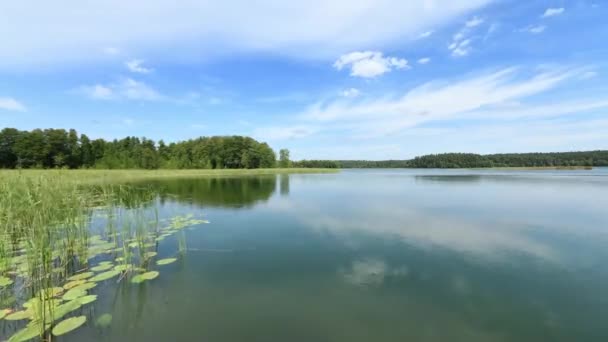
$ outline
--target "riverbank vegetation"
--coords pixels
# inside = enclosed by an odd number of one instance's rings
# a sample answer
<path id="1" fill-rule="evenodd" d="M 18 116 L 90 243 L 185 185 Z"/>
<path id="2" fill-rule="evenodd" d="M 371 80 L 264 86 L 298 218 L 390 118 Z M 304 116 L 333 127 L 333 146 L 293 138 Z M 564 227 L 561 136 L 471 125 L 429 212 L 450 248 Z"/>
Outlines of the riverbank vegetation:
<path id="1" fill-rule="evenodd" d="M 92 140 L 84 134 L 78 134 L 75 130 L 53 129 L 37 129 L 30 131 L 22 131 L 12 128 L 5 128 L 0 133 L 0 168 L 62 168 L 135 169 L 238 169 L 271 168 L 276 166 L 276 154 L 268 144 L 259 142 L 252 138 L 240 136 L 223 136 L 205 137 L 167 144 L 161 140 L 157 142 L 147 138 L 129 137 L 118 140 L 107 141 L 103 139 Z"/>
<path id="2" fill-rule="evenodd" d="M 427 155 L 408 160 L 389 160 L 377 161 L 355 160 L 314 160 L 293 162 L 299 167 L 319 167 L 330 168 L 334 166 L 341 168 L 507 168 L 511 167 L 540 168 L 546 167 L 555 168 L 588 167 L 608 166 L 608 150 L 599 150 L 597 151 L 542 153 L 522 153 L 482 155 L 467 153 L 451 153 Z"/>

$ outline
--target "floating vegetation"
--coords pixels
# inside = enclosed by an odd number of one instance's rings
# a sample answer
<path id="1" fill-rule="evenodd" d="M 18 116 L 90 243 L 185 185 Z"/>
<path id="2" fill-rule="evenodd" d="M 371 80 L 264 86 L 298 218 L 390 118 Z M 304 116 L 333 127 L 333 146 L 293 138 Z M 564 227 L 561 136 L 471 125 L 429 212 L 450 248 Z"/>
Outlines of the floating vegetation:
<path id="1" fill-rule="evenodd" d="M 105 184 L 87 186 L 59 177 L 59 173 L 42 173 L 35 177 L 16 172 L 0 179 L 0 295 L 0 320 L 24 329 L 17 331 L 13 329 L 0 330 L 0 340 L 5 340 L 4 332 L 16 332 L 7 341 L 25 341 L 38 337 L 44 340 L 51 340 L 51 334 L 59 336 L 86 324 L 86 317 L 77 312 L 85 305 L 91 305 L 101 298 L 94 292 L 98 283 L 114 278 L 137 284 L 158 278 L 160 273 L 152 268 L 176 262 L 175 258 L 162 259 L 152 264 L 149 260 L 156 257 L 160 243 L 166 238 L 189 227 L 207 222 L 190 215 L 174 217 L 168 220 L 159 220 L 157 212 L 152 218 L 150 209 L 141 206 L 141 189 L 135 190 L 130 187 Z M 99 316 L 95 324 L 99 326 L 110 325 L 112 318 L 110 314 Z M 185 236 L 180 236 L 177 242 L 180 250 L 185 250 Z M 74 314 L 78 316 L 61 320 Z"/>
<path id="2" fill-rule="evenodd" d="M 85 305 L 93 302 L 97 300 L 97 295 L 86 295 L 88 296 L 84 296 L 77 299 L 82 305 Z"/>
<path id="3" fill-rule="evenodd" d="M 112 315 L 107 313 L 103 314 L 96 320 L 95 324 L 97 327 L 104 328 L 110 326 L 112 322 Z"/>
<path id="4" fill-rule="evenodd" d="M 28 310 L 24 310 L 20 311 L 17 311 L 10 314 L 4 317 L 6 318 L 3 319 L 11 321 L 28 319 L 32 317 L 32 311 Z"/>
<path id="5" fill-rule="evenodd" d="M 1 310 L 0 311 L 0 320 L 2 319 L 12 311 L 9 309 L 3 309 Z"/>
<path id="6" fill-rule="evenodd" d="M 13 280 L 10 279 L 10 278 L 2 276 L 0 276 L 0 288 L 8 286 L 12 284 L 13 284 Z"/>
<path id="7" fill-rule="evenodd" d="M 158 271 L 151 271 L 145 273 L 139 274 L 133 277 L 131 280 L 132 283 L 142 283 L 146 281 L 152 280 L 158 277 L 159 273 Z"/>
<path id="8" fill-rule="evenodd" d="M 99 274 L 89 279 L 92 282 L 99 282 L 110 279 L 117 276 L 122 272 L 118 270 L 111 270 Z"/>
<path id="9" fill-rule="evenodd" d="M 53 336 L 60 336 L 72 331 L 83 325 L 86 321 L 86 316 L 80 316 L 69 318 L 57 324 L 52 330 Z"/>
<path id="10" fill-rule="evenodd" d="M 73 281 L 84 280 L 89 278 L 93 276 L 95 274 L 92 272 L 87 272 L 83 273 L 77 274 L 66 279 L 69 281 Z"/>
<path id="11" fill-rule="evenodd" d="M 110 264 L 101 264 L 97 266 L 91 268 L 91 271 L 97 272 L 106 271 L 114 267 L 113 266 L 110 262 Z"/>
<path id="12" fill-rule="evenodd" d="M 42 329 L 40 323 L 35 323 L 33 324 L 29 324 L 23 329 L 19 331 L 11 337 L 8 341 L 11 342 L 22 342 L 30 340 L 40 335 L 40 331 L 43 330 L 47 330 L 49 326 L 47 325 Z"/>
<path id="13" fill-rule="evenodd" d="M 167 265 L 172 263 L 176 261 L 178 259 L 176 258 L 165 258 L 167 259 L 162 259 L 157 261 L 156 264 L 160 266 L 161 265 Z"/>
<path id="14" fill-rule="evenodd" d="M 86 290 L 78 289 L 72 289 L 68 291 L 62 297 L 64 301 L 70 301 L 83 296 L 87 295 L 87 291 Z"/>

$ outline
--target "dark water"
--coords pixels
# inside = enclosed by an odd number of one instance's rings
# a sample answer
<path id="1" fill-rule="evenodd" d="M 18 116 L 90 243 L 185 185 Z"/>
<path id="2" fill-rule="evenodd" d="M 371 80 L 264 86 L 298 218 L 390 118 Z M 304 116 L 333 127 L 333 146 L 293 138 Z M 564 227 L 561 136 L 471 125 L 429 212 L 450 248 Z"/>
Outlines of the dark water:
<path id="1" fill-rule="evenodd" d="M 148 183 L 156 192 L 161 218 L 181 214 L 203 214 L 211 223 L 186 231 L 188 251 L 176 263 L 164 267 L 159 278 L 146 284 L 101 285 L 95 290 L 100 299 L 88 313 L 91 317 L 108 311 L 115 316 L 111 328 L 102 330 L 89 325 L 61 339 L 69 341 L 518 341 L 608 341 L 608 169 L 588 171 L 549 171 L 517 172 L 450 170 L 352 170 L 336 174 L 298 175 L 165 181 Z M 176 253 L 175 237 L 160 243 L 159 257 Z"/>

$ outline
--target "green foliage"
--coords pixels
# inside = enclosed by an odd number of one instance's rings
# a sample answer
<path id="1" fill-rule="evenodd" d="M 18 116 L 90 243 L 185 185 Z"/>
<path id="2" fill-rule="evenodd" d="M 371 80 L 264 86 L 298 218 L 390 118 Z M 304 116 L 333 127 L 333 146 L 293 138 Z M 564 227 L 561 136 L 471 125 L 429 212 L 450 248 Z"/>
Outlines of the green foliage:
<path id="1" fill-rule="evenodd" d="M 281 149 L 279 152 L 279 167 L 283 168 L 287 168 L 291 167 L 290 154 L 289 150 L 287 149 Z"/>
<path id="2" fill-rule="evenodd" d="M 591 167 L 608 166 L 608 151 L 604 150 L 596 151 L 574 152 L 539 153 L 499 154 L 482 155 L 467 153 L 452 153 L 425 155 L 409 160 L 386 160 L 382 161 L 348 160 L 331 161 L 327 160 L 301 161 L 292 163 L 294 166 L 303 168 L 316 167 L 331 168 L 333 164 L 340 168 L 477 168 L 500 167 Z"/>
<path id="3" fill-rule="evenodd" d="M 231 136 L 202 137 L 166 145 L 162 140 L 157 144 L 152 140 L 146 138 L 128 137 L 119 140 L 107 141 L 101 139 L 91 140 L 84 134 L 80 135 L 74 130 L 53 129 L 22 131 L 11 128 L 5 128 L 0 133 L 0 168 L 64 168 L 143 169 L 157 169 L 161 168 L 176 169 L 240 169 L 273 168 L 276 163 L 276 155 L 268 144 L 259 142 L 249 137 Z"/>

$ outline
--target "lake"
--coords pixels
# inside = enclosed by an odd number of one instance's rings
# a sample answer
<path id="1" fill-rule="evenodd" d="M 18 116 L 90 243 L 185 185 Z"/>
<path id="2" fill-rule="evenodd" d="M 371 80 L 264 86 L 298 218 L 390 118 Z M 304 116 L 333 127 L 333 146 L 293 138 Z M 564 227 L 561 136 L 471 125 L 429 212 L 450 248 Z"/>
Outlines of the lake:
<path id="1" fill-rule="evenodd" d="M 152 195 L 125 206 L 125 213 L 139 206 L 163 219 L 189 214 L 209 220 L 208 224 L 197 225 L 157 243 L 158 258 L 174 256 L 179 260 L 160 269 L 160 277 L 139 285 L 113 281 L 101 283 L 93 291 L 100 299 L 83 313 L 93 319 L 103 313 L 113 314 L 112 324 L 104 329 L 88 324 L 56 341 L 282 341 L 604 341 L 608 339 L 608 266 L 608 168 L 599 168 L 589 171 L 422 170 L 345 170 L 335 174 L 302 174 L 151 181 L 135 184 L 138 188 L 151 189 Z M 11 335 L 17 328 L 0 320 L 0 340 Z"/>

